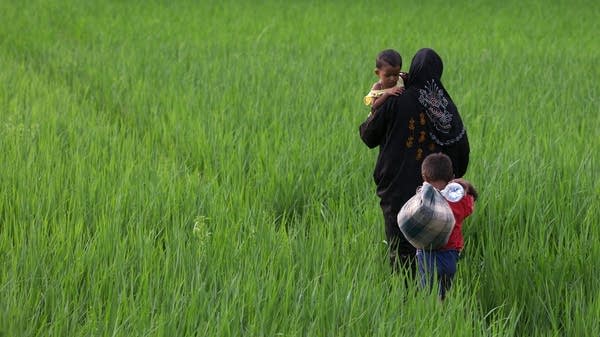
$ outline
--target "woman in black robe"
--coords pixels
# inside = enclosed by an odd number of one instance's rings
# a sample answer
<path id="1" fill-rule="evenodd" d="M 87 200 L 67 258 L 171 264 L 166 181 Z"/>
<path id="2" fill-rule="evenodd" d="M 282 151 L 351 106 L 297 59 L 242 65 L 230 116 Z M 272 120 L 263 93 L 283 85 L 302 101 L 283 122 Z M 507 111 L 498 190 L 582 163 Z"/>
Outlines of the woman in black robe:
<path id="1" fill-rule="evenodd" d="M 466 172 L 468 166 L 470 149 L 466 130 L 456 106 L 441 81 L 443 66 L 440 56 L 433 49 L 423 48 L 416 53 L 411 63 L 408 82 L 408 86 L 412 87 L 411 93 L 416 96 L 420 104 L 426 112 L 430 126 L 429 134 L 436 144 L 441 147 L 441 151 L 447 154 L 452 160 L 454 173 L 457 179 L 462 177 Z"/>
<path id="2" fill-rule="evenodd" d="M 397 271 L 400 266 L 413 273 L 416 268 L 415 257 L 415 249 L 402 234 L 397 224 L 397 214 L 406 201 L 415 194 L 416 188 L 423 183 L 421 172 L 421 162 L 428 154 L 443 151 L 451 158 L 456 176 L 461 177 L 466 171 L 469 159 L 469 146 L 466 132 L 457 109 L 441 82 L 443 63 L 438 54 L 431 49 L 426 48 L 418 51 L 411 62 L 407 87 L 402 95 L 390 97 L 359 126 L 361 139 L 370 148 L 379 147 L 379 153 L 373 176 L 376 185 L 382 211 L 384 216 L 386 237 L 388 243 L 390 262 L 393 271 Z"/>

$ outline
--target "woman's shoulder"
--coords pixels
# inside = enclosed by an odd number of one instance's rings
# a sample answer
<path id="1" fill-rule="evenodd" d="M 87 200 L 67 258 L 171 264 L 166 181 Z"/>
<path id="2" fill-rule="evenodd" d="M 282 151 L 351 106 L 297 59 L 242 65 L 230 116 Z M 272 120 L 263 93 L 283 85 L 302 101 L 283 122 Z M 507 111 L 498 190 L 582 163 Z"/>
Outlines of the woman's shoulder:
<path id="1" fill-rule="evenodd" d="M 394 109 L 416 110 L 418 107 L 418 99 L 412 90 L 405 90 L 401 95 L 395 96 L 390 97 L 389 99 L 392 103 Z"/>
<path id="2" fill-rule="evenodd" d="M 419 110 L 416 100 L 410 94 L 409 96 L 406 92 L 397 96 L 392 96 L 388 97 L 382 105 L 376 112 L 383 117 L 390 120 L 396 120 L 396 121 L 405 119 L 408 120 L 411 118 L 418 118 Z"/>

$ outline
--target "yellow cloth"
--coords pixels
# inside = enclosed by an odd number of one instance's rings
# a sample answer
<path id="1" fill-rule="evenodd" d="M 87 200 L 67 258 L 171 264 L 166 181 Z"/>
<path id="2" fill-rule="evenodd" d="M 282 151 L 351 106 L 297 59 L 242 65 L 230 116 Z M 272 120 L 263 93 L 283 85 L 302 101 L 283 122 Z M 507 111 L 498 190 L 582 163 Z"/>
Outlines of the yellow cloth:
<path id="1" fill-rule="evenodd" d="M 365 105 L 369 106 L 373 106 L 372 105 L 376 98 L 378 98 L 383 95 L 383 94 L 385 90 L 381 89 L 383 90 L 372 90 L 365 96 L 363 100 Z M 396 87 L 404 87 L 404 83 L 402 78 L 400 76 L 399 78 Z"/>

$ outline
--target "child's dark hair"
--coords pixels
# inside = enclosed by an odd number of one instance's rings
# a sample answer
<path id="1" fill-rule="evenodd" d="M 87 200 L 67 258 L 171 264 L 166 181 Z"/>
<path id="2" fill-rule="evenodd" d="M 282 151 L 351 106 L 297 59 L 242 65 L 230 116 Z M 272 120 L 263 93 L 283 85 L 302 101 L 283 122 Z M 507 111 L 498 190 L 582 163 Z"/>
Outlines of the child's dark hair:
<path id="1" fill-rule="evenodd" d="M 421 168 L 423 178 L 427 181 L 443 181 L 448 182 L 455 178 L 454 177 L 452 163 L 451 159 L 447 155 L 440 152 L 441 153 L 433 153 L 427 156 L 423 161 Z"/>
<path id="2" fill-rule="evenodd" d="M 401 68 L 402 64 L 402 59 L 400 54 L 395 50 L 391 49 L 386 49 L 388 50 L 381 51 L 378 55 L 376 61 L 376 68 L 380 68 L 387 64 L 393 67 L 400 66 Z"/>

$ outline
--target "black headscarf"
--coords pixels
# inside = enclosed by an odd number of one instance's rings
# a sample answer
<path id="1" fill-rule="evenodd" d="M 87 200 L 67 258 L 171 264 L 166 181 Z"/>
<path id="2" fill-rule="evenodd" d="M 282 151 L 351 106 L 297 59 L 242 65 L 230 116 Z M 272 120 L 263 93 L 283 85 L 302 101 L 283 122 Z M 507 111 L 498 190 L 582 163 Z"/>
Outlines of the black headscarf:
<path id="1" fill-rule="evenodd" d="M 463 176 L 468 166 L 470 149 L 466 131 L 457 108 L 441 81 L 443 69 L 443 63 L 441 58 L 433 49 L 423 48 L 416 53 L 411 62 L 407 84 L 407 90 L 409 94 L 413 95 L 425 111 L 430 124 L 429 133 L 431 139 L 441 147 L 442 151 L 450 157 L 453 163 L 454 173 L 457 178 Z"/>
<path id="2" fill-rule="evenodd" d="M 457 108 L 441 82 L 441 78 L 443 70 L 443 64 L 441 58 L 434 50 L 427 48 L 423 48 L 416 53 L 410 66 L 408 83 L 407 87 L 412 87 L 417 90 L 418 100 L 425 110 L 432 127 L 430 133 L 431 138 L 440 146 L 446 146 L 451 145 L 457 142 L 464 136 L 466 132 Z"/>

